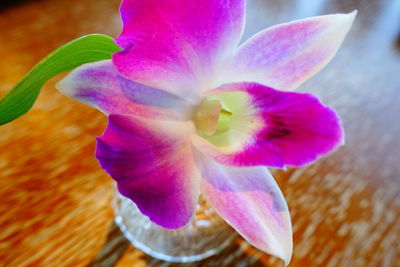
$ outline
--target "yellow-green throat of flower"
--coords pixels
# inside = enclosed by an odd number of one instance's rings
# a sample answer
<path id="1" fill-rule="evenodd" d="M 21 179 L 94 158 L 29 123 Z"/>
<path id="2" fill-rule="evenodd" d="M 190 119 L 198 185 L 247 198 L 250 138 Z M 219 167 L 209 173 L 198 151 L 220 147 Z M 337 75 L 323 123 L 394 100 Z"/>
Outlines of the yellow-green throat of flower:
<path id="1" fill-rule="evenodd" d="M 195 107 L 193 115 L 193 120 L 196 127 L 200 135 L 210 136 L 224 132 L 229 129 L 230 122 L 232 115 L 231 110 L 221 101 L 215 97 L 206 97 L 200 104 Z"/>

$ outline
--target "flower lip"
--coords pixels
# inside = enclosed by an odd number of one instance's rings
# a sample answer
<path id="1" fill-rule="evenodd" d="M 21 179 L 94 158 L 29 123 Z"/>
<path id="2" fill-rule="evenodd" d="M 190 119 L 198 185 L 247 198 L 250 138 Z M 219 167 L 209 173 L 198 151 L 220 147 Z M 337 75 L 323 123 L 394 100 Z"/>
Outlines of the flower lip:
<path id="1" fill-rule="evenodd" d="M 282 168 L 289 166 L 301 167 L 312 162 L 343 144 L 343 130 L 339 116 L 334 110 L 326 106 L 315 96 L 305 93 L 279 91 L 261 84 L 244 82 L 228 84 L 209 92 L 232 108 L 232 116 L 227 132 L 206 138 L 202 136 L 192 136 L 192 142 L 199 150 L 223 164 L 234 166 L 253 166 L 262 165 L 271 167 Z"/>

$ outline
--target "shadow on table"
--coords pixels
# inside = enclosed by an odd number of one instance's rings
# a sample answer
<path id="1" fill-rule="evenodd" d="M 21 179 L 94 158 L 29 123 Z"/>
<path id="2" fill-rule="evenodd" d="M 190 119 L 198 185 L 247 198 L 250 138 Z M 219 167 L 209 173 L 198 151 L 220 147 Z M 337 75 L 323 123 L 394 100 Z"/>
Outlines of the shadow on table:
<path id="1" fill-rule="evenodd" d="M 1 0 L 0 3 L 0 11 L 7 8 L 21 4 L 27 2 L 36 1 L 34 0 Z"/>

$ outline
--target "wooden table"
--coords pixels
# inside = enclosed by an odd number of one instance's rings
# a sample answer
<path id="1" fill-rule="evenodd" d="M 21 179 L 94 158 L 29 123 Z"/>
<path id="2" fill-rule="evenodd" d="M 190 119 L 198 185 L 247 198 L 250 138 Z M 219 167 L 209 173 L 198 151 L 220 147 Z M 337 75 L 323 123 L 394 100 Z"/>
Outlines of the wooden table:
<path id="1" fill-rule="evenodd" d="M 246 38 L 266 26 L 312 15 L 360 10 L 356 22 L 338 55 L 329 66 L 298 90 L 315 92 L 328 104 L 337 109 L 343 119 L 346 130 L 346 146 L 329 156 L 306 168 L 275 172 L 275 176 L 288 202 L 294 226 L 294 253 L 291 266 L 361 266 L 400 266 L 400 224 L 398 220 L 400 213 L 400 26 L 400 0 L 346 0 L 328 1 L 284 0 L 249 0 Z M 174 266 L 150 257 L 130 246 L 113 223 L 113 211 L 110 203 L 113 193 L 112 181 L 99 167 L 93 156 L 96 136 L 102 133 L 107 119 L 99 112 L 63 96 L 54 89 L 54 79 L 46 85 L 33 109 L 25 116 L 0 128 L 0 266 L 7 266 L 128 266 Z M 6 92 L 39 60 L 59 45 L 84 34 L 98 32 L 116 36 L 120 29 L 117 0 L 34 0 L 24 1 L 0 10 L 0 96 Z M 239 238 L 236 243 L 220 254 L 199 263 L 178 266 L 281 266 L 281 262 L 253 248 Z"/>

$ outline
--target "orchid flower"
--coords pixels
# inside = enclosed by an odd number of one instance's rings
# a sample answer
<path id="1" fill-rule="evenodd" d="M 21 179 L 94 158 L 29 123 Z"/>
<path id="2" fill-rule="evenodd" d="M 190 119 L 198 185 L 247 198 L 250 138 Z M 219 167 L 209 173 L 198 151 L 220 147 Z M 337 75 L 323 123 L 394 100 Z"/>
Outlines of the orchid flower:
<path id="1" fill-rule="evenodd" d="M 284 197 L 267 167 L 305 166 L 343 144 L 343 131 L 339 117 L 334 110 L 322 104 L 318 98 L 310 94 L 291 91 L 318 72 L 332 59 L 352 25 L 356 13 L 319 16 L 275 26 L 262 31 L 240 45 L 245 23 L 245 0 L 124 0 L 120 8 L 123 25 L 122 33 L 115 40 L 122 50 L 114 54 L 112 59 L 83 65 L 77 68 L 57 84 L 58 89 L 66 95 L 95 107 L 108 116 L 108 125 L 103 135 L 97 139 L 96 156 L 101 166 L 117 183 L 120 193 L 133 201 L 144 215 L 157 224 L 168 229 L 177 229 L 187 224 L 193 215 L 200 192 L 221 217 L 237 230 L 246 240 L 259 249 L 281 258 L 288 264 L 292 253 L 292 233 L 290 216 Z"/>

